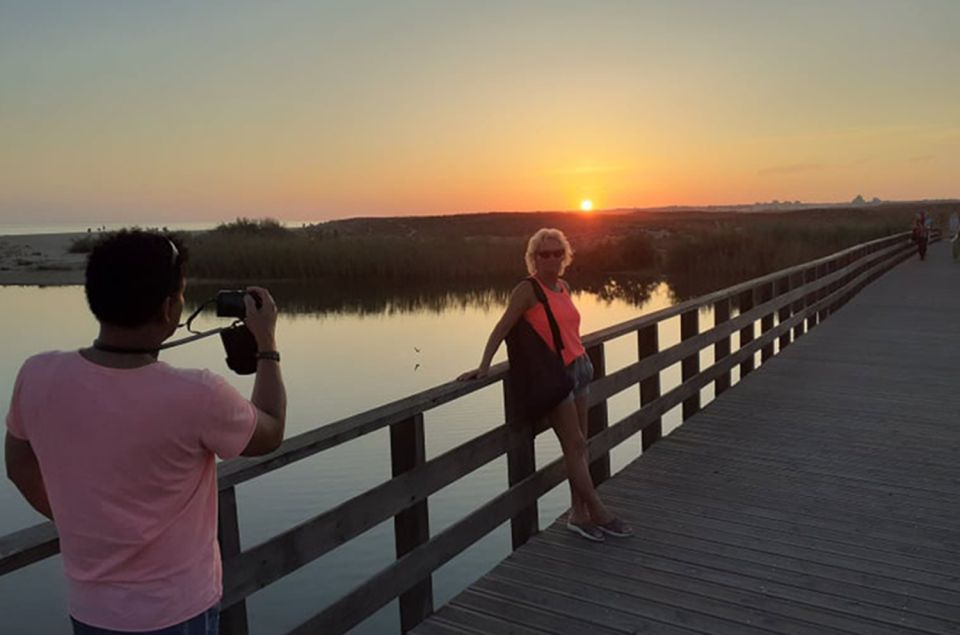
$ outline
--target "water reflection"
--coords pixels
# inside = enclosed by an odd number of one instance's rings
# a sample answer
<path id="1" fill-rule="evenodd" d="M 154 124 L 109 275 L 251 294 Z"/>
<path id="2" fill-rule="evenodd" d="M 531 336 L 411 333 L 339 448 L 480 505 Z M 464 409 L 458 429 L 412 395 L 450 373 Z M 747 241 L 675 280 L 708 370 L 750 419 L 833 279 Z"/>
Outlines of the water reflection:
<path id="1" fill-rule="evenodd" d="M 486 311 L 505 305 L 517 280 L 511 279 L 483 279 L 475 281 L 458 281 L 441 284 L 429 282 L 405 285 L 399 285 L 391 281 L 363 280 L 354 284 L 346 283 L 342 280 L 276 281 L 265 283 L 277 301 L 283 312 L 295 314 L 352 315 L 391 315 L 424 311 L 439 314 L 452 310 L 471 308 Z M 633 276 L 597 276 L 575 275 L 568 279 L 574 291 L 586 291 L 607 302 L 621 301 L 639 308 L 647 303 L 660 283 L 658 278 Z M 189 283 L 186 293 L 188 304 L 194 307 L 216 294 L 219 289 L 242 288 L 250 282 L 211 282 L 201 281 Z"/>

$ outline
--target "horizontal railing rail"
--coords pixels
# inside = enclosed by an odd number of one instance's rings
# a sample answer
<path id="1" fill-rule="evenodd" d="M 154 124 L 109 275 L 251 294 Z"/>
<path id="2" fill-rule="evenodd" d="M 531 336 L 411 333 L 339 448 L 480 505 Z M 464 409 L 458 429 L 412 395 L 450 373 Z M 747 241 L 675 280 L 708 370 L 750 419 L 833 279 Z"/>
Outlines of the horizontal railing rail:
<path id="1" fill-rule="evenodd" d="M 547 421 L 525 422 L 517 415 L 506 381 L 507 364 L 498 364 L 484 379 L 468 382 L 450 382 L 288 439 L 275 453 L 262 457 L 231 460 L 219 466 L 221 552 L 224 560 L 224 593 L 221 631 L 225 633 L 247 633 L 246 598 L 390 518 L 394 519 L 397 560 L 334 602 L 292 633 L 345 632 L 397 597 L 400 601 L 401 630 L 407 631 L 433 612 L 432 572 L 509 519 L 514 549 L 538 532 L 537 500 L 566 477 L 561 458 L 540 469 L 535 469 L 534 438 L 548 427 Z M 583 342 L 597 370 L 589 396 L 591 470 L 598 484 L 610 475 L 609 450 L 640 432 L 643 451 L 662 436 L 661 416 L 682 404 L 682 421 L 700 410 L 700 392 L 712 383 L 718 396 L 731 385 L 731 371 L 739 366 L 741 377 L 753 371 L 758 353 L 764 362 L 835 311 L 871 281 L 915 252 L 907 232 L 858 245 L 825 257 L 726 288 L 587 335 Z M 390 427 L 392 478 L 246 550 L 240 546 L 235 487 L 241 483 L 386 427 Z M 424 413 L 501 381 L 507 420 L 465 443 L 428 460 L 425 451 Z M 508 467 L 508 489 L 434 536 L 429 536 L 428 501 L 431 495 L 505 454 Z M 53 523 L 45 523 L 0 537 L 0 576 L 59 553 L 58 541 Z M 604 343 L 636 333 L 638 361 L 608 374 L 605 370 Z M 640 387 L 641 408 L 609 426 L 606 400 L 633 387 Z M 681 339 L 677 344 L 660 349 L 658 326 L 667 319 L 680 317 Z M 680 362 L 681 384 L 661 395 L 660 372 Z M 713 308 L 714 327 L 700 331 L 699 311 Z M 713 347 L 715 363 L 700 370 L 700 351 Z M 739 347 L 731 350 L 731 337 L 738 332 Z"/>

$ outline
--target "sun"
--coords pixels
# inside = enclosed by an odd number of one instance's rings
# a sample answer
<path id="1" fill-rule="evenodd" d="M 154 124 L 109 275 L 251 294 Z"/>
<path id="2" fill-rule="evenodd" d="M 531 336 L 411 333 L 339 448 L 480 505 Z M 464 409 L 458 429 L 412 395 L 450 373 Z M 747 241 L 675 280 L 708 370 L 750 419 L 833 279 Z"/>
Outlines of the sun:
<path id="1" fill-rule="evenodd" d="M 589 199 L 585 199 L 581 201 L 580 206 L 581 211 L 586 212 L 591 212 L 593 208 L 593 202 Z"/>

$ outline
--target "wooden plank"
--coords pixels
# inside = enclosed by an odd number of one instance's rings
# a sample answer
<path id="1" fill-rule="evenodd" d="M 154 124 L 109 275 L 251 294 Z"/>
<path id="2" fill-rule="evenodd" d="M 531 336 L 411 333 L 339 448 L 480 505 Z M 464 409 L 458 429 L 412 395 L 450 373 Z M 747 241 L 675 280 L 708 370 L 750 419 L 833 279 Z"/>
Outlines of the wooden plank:
<path id="1" fill-rule="evenodd" d="M 476 611 L 472 615 L 481 614 L 501 617 L 504 621 L 509 621 L 511 632 L 521 633 L 527 630 L 542 633 L 568 632 L 574 630 L 609 635 L 626 632 L 620 629 L 608 628 L 596 623 L 578 619 L 577 615 L 560 613 L 547 610 L 540 606 L 516 602 L 513 598 L 507 598 L 494 594 L 468 589 L 453 600 L 448 606 L 452 608 L 465 607 Z M 487 633 L 503 632 L 502 628 L 491 628 L 483 631 Z M 442 610 L 442 617 L 447 618 L 447 607 Z"/>
<path id="2" fill-rule="evenodd" d="M 487 576 L 476 584 L 476 589 L 488 594 L 512 598 L 523 605 L 544 607 L 560 615 L 567 615 L 592 623 L 599 623 L 608 628 L 630 633 L 687 634 L 696 632 L 731 633 L 734 624 L 695 613 L 683 615 L 672 606 L 654 602 L 637 602 L 593 589 L 585 585 L 575 590 L 552 588 L 548 585 L 529 583 L 525 580 L 514 579 L 508 576 L 500 577 Z M 702 630 L 706 625 L 716 630 Z M 592 632 L 587 628 L 583 632 Z"/>
<path id="3" fill-rule="evenodd" d="M 518 567 L 506 561 L 479 584 L 504 585 L 512 591 L 519 585 L 530 585 L 568 597 L 579 597 L 599 605 L 592 617 L 601 623 L 605 611 L 612 609 L 660 620 L 672 625 L 685 628 L 698 628 L 710 633 L 766 633 L 771 630 L 811 635 L 821 635 L 828 631 L 820 630 L 814 625 L 789 620 L 744 606 L 734 606 L 702 596 L 665 588 L 637 579 L 624 581 L 611 576 L 594 576 L 585 570 L 574 570 L 561 566 L 554 566 L 549 570 L 532 566 Z"/>
<path id="4" fill-rule="evenodd" d="M 59 541 L 55 526 L 50 522 L 44 522 L 0 537 L 0 576 L 5 575 L 28 565 L 59 553 Z"/>
<path id="5" fill-rule="evenodd" d="M 702 550 L 680 547 L 666 539 L 635 540 L 618 543 L 616 549 L 595 550 L 572 542 L 552 528 L 523 552 L 546 558 L 566 558 L 565 554 L 570 554 L 572 560 L 590 568 L 591 563 L 602 566 L 609 562 L 621 563 L 641 573 L 642 568 L 673 572 L 738 588 L 761 589 L 766 593 L 843 613 L 866 617 L 869 625 L 874 620 L 898 624 L 903 628 L 915 628 L 932 632 L 952 632 L 956 627 L 958 615 L 954 607 L 911 597 L 908 610 L 903 610 L 904 596 L 899 593 L 776 566 L 771 566 Z"/>
<path id="6" fill-rule="evenodd" d="M 644 477 L 664 485 L 663 481 L 669 481 L 669 488 L 691 488 L 713 493 L 724 499 L 732 487 L 742 489 L 743 500 L 755 501 L 770 509 L 785 511 L 792 509 L 805 514 L 813 521 L 822 522 L 845 515 L 878 524 L 904 527 L 912 526 L 914 530 L 943 541 L 949 548 L 944 553 L 956 550 L 956 535 L 942 539 L 955 523 L 935 521 L 922 515 L 923 511 L 914 509 L 907 511 L 877 499 L 868 500 L 863 493 L 838 495 L 827 497 L 820 491 L 807 490 L 801 487 L 778 488 L 774 500 L 768 500 L 770 479 L 758 479 L 748 480 L 733 474 L 723 473 L 724 482 L 729 485 L 726 490 L 716 490 L 709 485 L 710 478 L 718 478 L 719 471 L 713 465 L 687 475 L 677 474 L 678 470 L 684 469 L 689 463 L 666 463 L 662 466 L 644 465 Z M 625 473 L 623 480 L 630 483 L 632 477 Z"/>
<path id="7" fill-rule="evenodd" d="M 759 550 L 764 553 L 781 555 L 861 573 L 874 575 L 911 584 L 917 593 L 924 593 L 928 599 L 944 602 L 956 602 L 960 597 L 960 592 L 955 579 L 948 576 L 915 569 L 910 569 L 885 561 L 883 552 L 878 552 L 871 558 L 850 555 L 824 541 L 809 541 L 789 540 L 781 536 L 774 538 L 741 525 L 656 508 L 645 503 L 634 501 L 631 505 L 619 504 L 617 510 L 630 523 L 643 532 L 664 532 L 696 539 L 707 539 L 712 543 Z"/>
<path id="8" fill-rule="evenodd" d="M 413 633 L 420 635 L 483 635 L 484 632 L 469 628 L 443 620 L 436 619 L 426 623 L 421 623 L 417 629 Z"/>
<path id="9" fill-rule="evenodd" d="M 426 454 L 423 416 L 421 412 L 408 420 L 390 426 L 390 441 L 392 476 L 396 478 L 425 464 Z M 394 526 L 396 555 L 398 559 L 429 540 L 430 527 L 429 520 L 428 502 L 425 498 L 400 512 L 394 518 Z M 433 612 L 433 602 L 432 579 L 428 573 L 422 580 L 399 596 L 399 604 L 401 631 L 406 633 Z"/>
<path id="10" fill-rule="evenodd" d="M 790 509 L 775 504 L 768 506 L 764 500 L 745 495 L 730 496 L 730 492 L 721 492 L 714 498 L 701 495 L 696 487 L 681 488 L 663 484 L 661 478 L 648 481 L 626 481 L 624 485 L 631 487 L 635 493 L 606 489 L 605 494 L 614 505 L 619 500 L 632 501 L 635 496 L 643 495 L 648 503 L 655 506 L 662 505 L 711 518 L 726 519 L 756 528 L 789 533 L 793 532 L 798 536 L 817 536 L 838 544 L 846 544 L 858 549 L 865 545 L 898 556 L 908 556 L 914 559 L 906 566 L 916 569 L 960 575 L 960 566 L 944 559 L 958 555 L 956 551 L 938 548 L 943 542 L 934 540 L 923 540 L 903 530 L 907 523 L 896 525 L 889 522 L 881 529 L 863 517 L 852 513 L 844 521 L 833 517 L 790 513 Z M 891 526 L 900 529 L 900 533 L 888 530 Z"/>
<path id="11" fill-rule="evenodd" d="M 504 611 L 493 613 L 478 611 L 463 603 L 450 603 L 444 607 L 442 613 L 431 619 L 428 624 L 441 624 L 457 628 L 462 632 L 484 635 L 491 633 L 509 633 L 519 635 L 539 635 L 550 632 L 533 628 L 509 619 L 504 619 Z M 421 628 L 412 631 L 415 635 L 421 633 Z"/>
<path id="12" fill-rule="evenodd" d="M 900 552 L 896 540 L 879 541 L 863 539 L 857 543 L 848 535 L 828 530 L 821 526 L 812 526 L 789 529 L 780 523 L 752 518 L 738 518 L 717 509 L 665 498 L 645 499 L 640 507 L 627 491 L 622 491 L 615 495 L 608 493 L 611 502 L 624 509 L 648 510 L 655 509 L 660 516 L 674 518 L 676 522 L 716 528 L 728 532 L 762 539 L 766 543 L 778 543 L 851 558 L 875 565 L 888 565 L 900 567 L 922 584 L 930 584 L 934 581 L 947 580 L 946 587 L 959 592 L 960 587 L 950 587 L 950 579 L 956 579 L 956 571 L 950 571 L 950 564 L 938 568 L 920 557 Z"/>
<path id="13" fill-rule="evenodd" d="M 624 564 L 615 557 L 619 549 L 594 550 L 592 554 L 583 550 L 554 549 L 527 549 L 512 561 L 530 570 L 551 576 L 564 577 L 578 584 L 585 584 L 617 593 L 635 595 L 645 600 L 666 594 L 689 595 L 689 603 L 682 608 L 707 612 L 732 620 L 743 619 L 747 624 L 790 632 L 819 632 L 810 629 L 826 628 L 866 635 L 903 635 L 899 613 L 892 611 L 881 614 L 887 620 L 876 619 L 879 610 L 866 611 L 869 615 L 851 615 L 843 610 L 848 603 L 821 595 L 805 594 L 792 589 L 783 594 L 773 593 L 768 584 L 752 584 L 735 574 L 725 573 L 709 574 L 701 568 L 692 573 L 688 567 L 652 566 L 647 561 Z M 821 600 L 821 607 L 811 607 L 797 597 L 807 600 Z M 929 623 L 943 624 L 931 619 Z"/>

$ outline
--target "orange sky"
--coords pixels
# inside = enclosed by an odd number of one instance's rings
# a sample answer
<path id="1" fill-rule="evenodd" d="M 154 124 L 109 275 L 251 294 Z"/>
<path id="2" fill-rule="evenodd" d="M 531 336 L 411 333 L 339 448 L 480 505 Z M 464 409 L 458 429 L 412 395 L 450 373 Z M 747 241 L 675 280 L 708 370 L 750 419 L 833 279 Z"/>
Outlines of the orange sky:
<path id="1" fill-rule="evenodd" d="M 576 209 L 586 197 L 598 208 L 740 203 L 772 200 L 841 201 L 859 194 L 891 199 L 960 197 L 955 175 L 960 171 L 960 47 L 951 28 L 960 22 L 960 3 L 935 0 L 794 3 L 764 0 L 673 2 L 548 2 L 272 3 L 226 9 L 185 3 L 29 3 L 0 9 L 0 222 L 219 220 L 245 214 L 301 220 L 363 215 L 499 210 Z"/>

